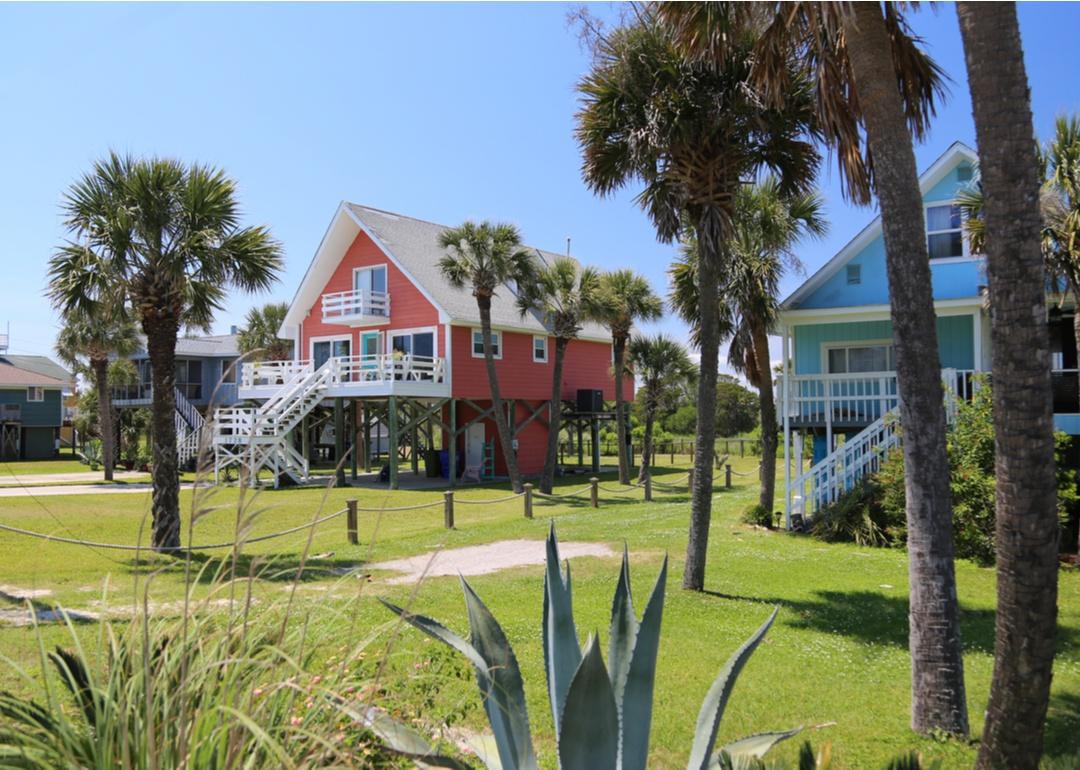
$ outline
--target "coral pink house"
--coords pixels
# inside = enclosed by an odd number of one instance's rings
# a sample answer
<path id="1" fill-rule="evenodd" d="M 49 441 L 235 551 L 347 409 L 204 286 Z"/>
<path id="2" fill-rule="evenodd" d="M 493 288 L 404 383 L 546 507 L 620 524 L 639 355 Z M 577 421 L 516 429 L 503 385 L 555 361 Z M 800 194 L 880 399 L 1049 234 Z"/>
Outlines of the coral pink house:
<path id="1" fill-rule="evenodd" d="M 489 474 L 506 474 L 493 418 L 476 303 L 470 291 L 452 288 L 442 277 L 437 263 L 444 254 L 437 241 L 445 226 L 344 202 L 338 209 L 292 301 L 280 334 L 295 341 L 294 361 L 244 365 L 239 396 L 266 400 L 259 409 L 278 426 L 307 430 L 304 416 L 319 403 L 334 402 L 341 435 L 356 440 L 359 456 L 367 466 L 371 430 L 388 432 L 390 445 L 442 446 L 459 472 L 479 467 Z M 537 316 L 519 314 L 511 286 L 502 288 L 492 302 L 492 322 L 497 350 L 496 366 L 501 393 L 509 414 L 520 468 L 524 474 L 538 474 L 542 468 L 547 436 L 554 342 Z M 610 333 L 602 326 L 588 323 L 567 349 L 559 407 L 572 424 L 595 431 L 599 419 L 611 416 L 595 400 L 579 402 L 579 391 L 601 391 L 603 400 L 614 400 Z M 289 472 L 288 447 L 284 447 L 279 470 Z M 625 378 L 627 399 L 633 398 L 633 378 Z M 550 261 L 554 254 L 535 250 L 537 260 Z M 391 485 L 396 484 L 396 461 L 391 462 Z M 236 418 L 260 420 L 260 414 Z"/>

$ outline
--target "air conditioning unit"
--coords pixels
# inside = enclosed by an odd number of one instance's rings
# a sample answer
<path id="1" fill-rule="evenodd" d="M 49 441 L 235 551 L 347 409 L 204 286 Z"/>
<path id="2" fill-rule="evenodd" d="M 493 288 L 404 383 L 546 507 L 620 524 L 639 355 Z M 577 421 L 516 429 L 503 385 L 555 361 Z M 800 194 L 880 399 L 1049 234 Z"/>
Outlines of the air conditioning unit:
<path id="1" fill-rule="evenodd" d="M 580 413 L 593 413 L 602 412 L 604 408 L 603 391 L 598 389 L 578 389 L 577 394 L 577 411 Z"/>

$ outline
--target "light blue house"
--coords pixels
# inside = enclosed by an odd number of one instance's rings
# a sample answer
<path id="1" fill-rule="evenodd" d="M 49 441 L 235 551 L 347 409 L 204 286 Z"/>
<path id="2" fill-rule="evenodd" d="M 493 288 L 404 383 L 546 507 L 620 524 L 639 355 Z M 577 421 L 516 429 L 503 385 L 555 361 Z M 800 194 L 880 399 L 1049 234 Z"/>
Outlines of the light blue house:
<path id="1" fill-rule="evenodd" d="M 783 425 L 787 514 L 812 515 L 820 505 L 835 499 L 861 475 L 876 470 L 884 450 L 899 442 L 896 426 L 897 389 L 892 357 L 892 330 L 881 221 L 877 217 L 783 302 L 778 331 L 782 339 L 783 374 L 778 383 Z M 978 159 L 973 149 L 956 142 L 920 176 L 925 211 L 942 375 L 946 386 L 947 412 L 957 399 L 970 397 L 975 373 L 990 370 L 989 322 L 985 302 L 985 258 L 971 253 L 962 232 L 961 213 L 956 203 L 958 192 L 971 183 Z M 1056 428 L 1072 434 L 1080 434 L 1076 357 L 1071 308 L 1060 308 L 1055 300 L 1047 300 L 1053 359 Z M 813 444 L 813 459 L 808 470 L 802 460 L 805 441 Z"/>

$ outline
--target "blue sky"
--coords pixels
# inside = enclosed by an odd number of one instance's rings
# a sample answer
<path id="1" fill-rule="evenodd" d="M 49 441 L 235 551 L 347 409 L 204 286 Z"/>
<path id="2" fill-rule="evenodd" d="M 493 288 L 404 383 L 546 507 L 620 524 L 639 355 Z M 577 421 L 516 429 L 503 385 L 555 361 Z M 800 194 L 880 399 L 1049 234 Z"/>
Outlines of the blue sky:
<path id="1" fill-rule="evenodd" d="M 631 190 L 605 200 L 594 197 L 581 182 L 579 154 L 572 135 L 576 82 L 589 65 L 563 5 L 214 4 L 0 5 L 0 149 L 5 183 L 0 186 L 0 326 L 11 323 L 12 352 L 50 354 L 58 323 L 43 294 L 48 256 L 64 237 L 58 204 L 64 189 L 108 149 L 218 164 L 237 180 L 247 222 L 268 224 L 285 249 L 287 268 L 270 296 L 234 295 L 218 317 L 219 333 L 241 321 L 248 308 L 269 299 L 290 299 L 339 201 L 345 199 L 447 224 L 474 217 L 515 222 L 529 244 L 561 252 L 570 236 L 574 256 L 603 268 L 630 266 L 648 275 L 658 290 L 666 291 L 666 271 L 675 247 L 658 243 Z M 1045 138 L 1056 114 L 1080 110 L 1080 82 L 1072 76 L 1080 6 L 1031 3 L 1019 5 L 1037 132 Z M 954 81 L 927 142 L 916 149 L 921 169 L 957 138 L 975 145 L 960 39 L 953 6 L 944 3 L 913 14 L 914 27 Z M 808 272 L 821 265 L 868 221 L 873 212 L 844 205 L 832 167 L 820 180 L 832 229 L 829 238 L 801 249 Z M 685 339 L 683 325 L 669 316 L 656 326 Z M 785 293 L 802 280 L 794 273 L 785 280 Z M 613 8 L 600 4 L 593 12 L 611 16 Z"/>

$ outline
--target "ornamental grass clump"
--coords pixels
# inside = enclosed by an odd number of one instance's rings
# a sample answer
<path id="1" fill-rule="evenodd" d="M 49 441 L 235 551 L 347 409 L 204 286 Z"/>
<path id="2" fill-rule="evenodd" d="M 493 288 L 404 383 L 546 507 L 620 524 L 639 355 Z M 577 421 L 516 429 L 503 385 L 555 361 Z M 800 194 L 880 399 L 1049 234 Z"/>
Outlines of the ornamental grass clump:
<path id="1" fill-rule="evenodd" d="M 558 763 L 561 770 L 645 770 L 647 763 L 655 677 L 667 571 L 666 558 L 640 620 L 636 617 L 632 603 L 628 557 L 626 549 L 613 601 L 606 665 L 595 633 L 581 646 L 573 616 L 570 568 L 561 568 L 554 526 L 548 536 L 542 624 L 542 635 L 548 697 L 556 730 Z M 501 626 L 464 578 L 462 582 L 471 633 L 468 641 L 430 618 L 412 613 L 383 599 L 383 604 L 411 625 L 463 654 L 473 665 L 491 732 L 470 742 L 472 748 L 488 770 L 534 770 L 539 766 L 531 735 L 522 677 L 512 648 Z M 699 714 L 688 765 L 691 769 L 760 767 L 760 758 L 778 743 L 799 733 L 802 728 L 758 734 L 715 748 L 720 723 L 739 674 L 778 614 L 775 609 L 762 626 L 732 655 L 710 687 Z M 397 740 L 387 731 L 384 735 L 389 748 L 428 764 L 445 767 L 470 767 L 451 757 L 439 756 Z M 810 751 L 808 768 L 824 767 Z"/>

